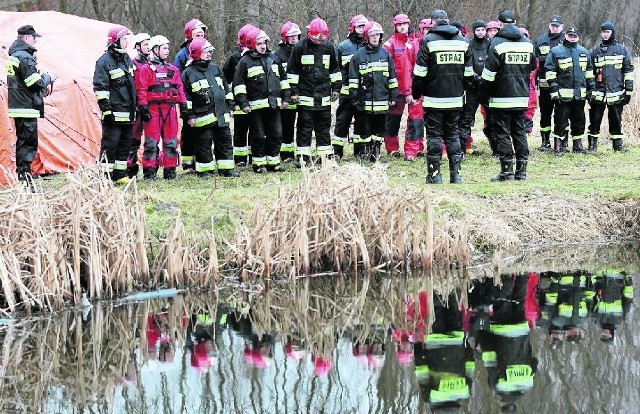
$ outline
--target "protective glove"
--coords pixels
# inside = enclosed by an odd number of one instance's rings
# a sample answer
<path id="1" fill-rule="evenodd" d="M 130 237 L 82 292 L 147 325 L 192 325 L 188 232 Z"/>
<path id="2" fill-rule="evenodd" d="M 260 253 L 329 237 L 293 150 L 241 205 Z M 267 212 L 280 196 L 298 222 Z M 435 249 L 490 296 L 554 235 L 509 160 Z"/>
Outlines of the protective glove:
<path id="1" fill-rule="evenodd" d="M 110 114 L 103 115 L 103 123 L 107 125 L 114 125 L 115 123 L 115 118 L 113 114 L 114 113 L 108 113 Z"/>
<path id="2" fill-rule="evenodd" d="M 622 104 L 625 105 L 629 104 L 631 99 L 631 95 L 628 91 L 623 95 Z"/>
<path id="3" fill-rule="evenodd" d="M 141 117 L 144 122 L 147 122 L 151 120 L 151 115 L 149 109 L 149 107 L 145 105 L 146 106 L 140 106 L 140 113 Z"/>

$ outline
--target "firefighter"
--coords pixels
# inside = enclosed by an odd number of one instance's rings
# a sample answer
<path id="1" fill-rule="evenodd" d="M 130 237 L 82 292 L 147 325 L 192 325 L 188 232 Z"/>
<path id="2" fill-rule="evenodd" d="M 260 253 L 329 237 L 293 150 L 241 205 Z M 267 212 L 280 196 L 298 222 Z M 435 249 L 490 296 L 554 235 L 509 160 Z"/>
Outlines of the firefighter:
<path id="1" fill-rule="evenodd" d="M 138 157 L 138 152 L 140 148 L 143 131 L 143 121 L 139 113 L 138 113 L 132 127 L 132 143 L 127 162 L 127 172 L 129 179 L 137 176 L 139 170 Z M 136 55 L 132 60 L 135 69 L 134 76 L 134 80 L 137 80 L 140 68 L 147 63 L 150 51 L 149 46 L 150 35 L 146 33 L 138 33 L 134 38 L 134 47 L 137 53 Z"/>
<path id="2" fill-rule="evenodd" d="M 11 44 L 6 65 L 7 77 L 9 116 L 14 119 L 16 134 L 17 135 L 15 160 L 18 179 L 27 182 L 32 172 L 31 165 L 37 153 L 38 144 L 37 117 L 44 117 L 44 106 L 43 97 L 50 93 L 53 83 L 57 78 L 55 74 L 40 73 L 37 66 L 35 43 L 40 36 L 31 25 L 20 26 L 17 32 L 17 39 Z"/>
<path id="3" fill-rule="evenodd" d="M 363 34 L 366 46 L 355 53 L 349 64 L 349 92 L 352 105 L 357 109 L 358 122 L 362 127 L 362 138 L 365 148 L 358 148 L 357 153 L 364 157 L 368 157 L 373 163 L 379 159 L 383 136 L 385 129 L 387 113 L 398 97 L 398 83 L 394 66 L 393 59 L 386 49 L 380 47 L 381 39 L 383 32 L 381 25 L 377 22 L 369 21 L 365 26 Z"/>
<path id="4" fill-rule="evenodd" d="M 134 78 L 134 66 L 126 50 L 128 46 L 130 32 L 125 26 L 115 25 L 108 32 L 108 49 L 96 62 L 93 80 L 93 87 L 102 115 L 102 135 L 100 155 L 100 163 L 104 172 L 111 176 L 112 180 L 119 184 L 127 184 L 131 181 L 127 175 L 127 160 L 131 146 L 132 136 L 132 125 L 135 120 L 137 109 L 137 102 Z"/>
<path id="5" fill-rule="evenodd" d="M 427 184 L 442 184 L 440 166 L 442 158 L 441 148 L 443 139 L 447 148 L 451 183 L 461 183 L 460 167 L 462 155 L 458 134 L 458 123 L 463 101 L 464 90 L 469 87 L 473 78 L 472 56 L 468 44 L 456 28 L 450 25 L 446 12 L 442 10 L 434 10 L 430 17 L 437 21 L 437 25 L 429 31 L 422 41 L 414 71 L 412 90 L 413 97 L 417 98 L 422 94 L 427 140 L 427 158 L 428 170 L 426 180 Z"/>
<path id="6" fill-rule="evenodd" d="M 233 152 L 235 164 L 239 167 L 245 166 L 251 163 L 251 148 L 249 144 L 248 137 L 250 133 L 250 121 L 244 112 L 240 107 L 236 106 L 234 110 Z M 249 32 L 257 28 L 250 24 L 245 24 L 239 30 L 237 36 L 237 48 L 227 59 L 224 64 L 222 69 L 226 82 L 230 85 L 232 84 L 236 69 L 238 63 L 246 51 L 246 39 Z"/>
<path id="7" fill-rule="evenodd" d="M 491 42 L 486 35 L 486 22 L 482 20 L 476 20 L 472 25 L 473 37 L 469 42 L 470 48 L 473 58 L 474 79 L 479 79 L 482 73 Z M 467 91 L 466 98 L 460 123 L 460 142 L 466 153 L 469 154 L 473 153 L 472 145 L 473 139 L 471 136 L 471 129 L 475 122 L 475 117 L 477 110 L 480 105 L 480 97 L 476 88 Z"/>
<path id="8" fill-rule="evenodd" d="M 194 18 L 185 24 L 184 29 L 184 41 L 180 46 L 180 50 L 174 59 L 174 65 L 182 72 L 185 68 L 190 55 L 189 49 L 189 45 L 194 38 L 206 38 L 208 33 L 208 27 L 198 19 Z M 181 131 L 181 157 L 182 169 L 187 172 L 194 171 L 194 146 L 195 144 L 191 128 L 188 124 L 183 123 Z"/>
<path id="9" fill-rule="evenodd" d="M 420 137 L 418 141 L 413 141 L 408 143 L 405 139 L 405 161 L 411 162 L 416 160 L 415 158 L 424 156 L 425 149 L 424 144 L 424 113 L 422 105 L 422 96 L 417 99 L 414 99 L 414 105 L 410 108 L 415 111 L 420 111 L 420 119 L 423 127 L 418 127 L 420 130 Z M 432 28 L 436 26 L 436 21 L 432 19 L 428 18 L 420 20 L 418 27 L 418 34 L 413 39 L 414 65 L 420 48 L 420 44 L 423 38 L 428 32 Z M 446 147 L 443 141 L 442 150 L 442 156 L 446 158 Z M 415 151 L 409 144 L 417 145 Z M 407 136 L 408 132 L 404 134 Z"/>
<path id="10" fill-rule="evenodd" d="M 195 147 L 195 172 L 202 177 L 206 177 L 215 172 L 217 166 L 219 176 L 232 177 L 238 177 L 239 173 L 234 168 L 232 139 L 229 125 L 234 104 L 233 95 L 219 67 L 211 61 L 213 46 L 204 38 L 193 39 L 189 46 L 191 60 L 182 73 L 182 82 L 184 86 L 187 100 L 187 108 L 182 116 L 186 123 L 193 128 Z M 215 164 L 211 149 L 214 144 Z"/>
<path id="11" fill-rule="evenodd" d="M 291 101 L 298 104 L 298 118 L 296 144 L 297 167 L 311 163 L 311 145 L 312 135 L 315 131 L 316 143 L 316 154 L 320 157 L 329 157 L 333 155 L 330 132 L 331 114 L 331 100 L 338 98 L 341 81 L 341 73 L 336 51 L 333 45 L 328 41 L 329 29 L 325 21 L 317 17 L 311 21 L 307 27 L 307 37 L 296 44 L 293 49 L 287 67 L 289 82 L 292 90 Z"/>
<path id="12" fill-rule="evenodd" d="M 349 33 L 346 39 L 339 43 L 337 47 L 338 59 L 340 65 L 342 77 L 342 86 L 340 92 L 339 104 L 336 113 L 336 122 L 332 142 L 334 153 L 336 157 L 342 158 L 344 154 L 344 147 L 348 141 L 349 130 L 356 111 L 351 102 L 349 95 L 349 64 L 352 57 L 359 49 L 365 46 L 365 41 L 363 37 L 364 28 L 368 20 L 365 16 L 359 14 L 351 18 L 349 25 Z M 355 146 L 361 147 L 362 139 L 359 129 L 359 125 L 355 124 L 354 128 L 353 141 Z M 354 155 L 359 155 L 354 148 Z"/>
<path id="13" fill-rule="evenodd" d="M 235 99 L 242 110 L 249 115 L 251 130 L 250 140 L 252 151 L 252 166 L 255 173 L 263 173 L 267 171 L 284 172 L 286 168 L 280 164 L 280 151 L 282 140 L 281 108 L 285 109 L 288 105 L 290 98 L 290 90 L 286 73 L 268 47 L 269 38 L 263 30 L 255 29 L 247 34 L 246 45 L 248 50 L 239 62 L 236 69 L 233 82 Z"/>
<path id="14" fill-rule="evenodd" d="M 155 179 L 158 167 L 163 165 L 163 178 L 168 179 L 175 179 L 179 156 L 177 147 L 178 119 L 176 104 L 180 105 L 182 113 L 186 110 L 186 100 L 179 69 L 169 62 L 169 41 L 165 36 L 157 35 L 151 38 L 149 45 L 151 51 L 149 61 L 139 70 L 139 74 L 136 78 L 136 86 L 140 115 L 144 122 L 145 139 L 142 164 L 144 179 Z M 159 151 L 159 144 L 162 140 L 162 151 Z"/>
<path id="15" fill-rule="evenodd" d="M 488 105 L 490 110 L 496 150 L 501 162 L 501 172 L 492 181 L 522 180 L 526 179 L 529 150 L 527 144 L 525 126 L 525 113 L 528 107 L 530 74 L 535 68 L 535 54 L 531 43 L 516 26 L 515 12 L 507 9 L 500 12 L 499 17 L 502 27 L 492 40 L 490 49 L 482 74 L 482 93 L 488 96 Z M 513 169 L 515 155 L 516 169 L 515 176 Z"/>
<path id="16" fill-rule="evenodd" d="M 608 109 L 609 132 L 614 151 L 624 151 L 628 150 L 623 146 L 622 117 L 623 107 L 629 103 L 633 92 L 634 68 L 630 54 L 626 47 L 616 41 L 614 23 L 606 22 L 601 25 L 601 43 L 590 51 L 590 59 L 595 72 L 595 89 L 590 100 L 589 118 L 590 122 L 588 133 L 588 152 L 595 152 L 597 148 L 597 141 L 600 135 L 600 127 L 605 109 Z"/>
<path id="17" fill-rule="evenodd" d="M 405 159 L 412 162 L 421 150 L 420 145 L 424 138 L 424 128 L 423 113 L 419 99 L 414 100 L 411 89 L 412 75 L 416 57 L 415 46 L 419 47 L 419 43 L 414 42 L 415 35 L 410 29 L 410 20 L 406 14 L 399 14 L 393 17 L 394 34 L 384 43 L 383 47 L 392 57 L 397 76 L 399 92 L 398 98 L 395 103 L 390 109 L 387 119 L 384 138 L 386 152 L 397 158 L 402 156 L 399 150 L 399 141 L 398 136 L 400 122 L 406 105 L 408 109 L 408 115 L 404 146 Z"/>
<path id="18" fill-rule="evenodd" d="M 487 23 L 486 28 L 486 35 L 487 39 L 491 41 L 495 36 L 500 29 L 501 27 L 500 23 L 496 21 L 491 21 Z"/>
<path id="19" fill-rule="evenodd" d="M 551 49 L 563 43 L 566 34 L 563 31 L 563 19 L 559 16 L 555 16 L 550 20 L 549 27 L 549 32 L 542 35 L 537 39 L 535 46 L 535 52 L 538 59 L 538 76 L 539 98 L 538 105 L 540 109 L 540 126 L 541 142 L 540 151 L 551 151 L 550 137 L 551 133 L 551 121 L 555 103 L 551 98 L 549 87 L 546 77 L 546 71 L 545 66 L 546 58 Z"/>
<path id="20" fill-rule="evenodd" d="M 555 108 L 554 119 L 554 149 L 557 155 L 567 151 L 568 139 L 565 134 L 570 123 L 573 144 L 572 148 L 573 152 L 585 153 L 581 140 L 585 130 L 585 119 L 584 108 L 587 98 L 591 96 L 595 86 L 593 68 L 589 56 L 589 51 L 579 45 L 580 33 L 577 28 L 573 27 L 567 31 L 565 39 L 562 44 L 552 48 L 547 57 L 545 64 L 546 78 Z"/>
<path id="21" fill-rule="evenodd" d="M 296 104 L 289 103 L 281 112 L 282 132 L 282 142 L 280 150 L 280 155 L 281 161 L 286 162 L 293 161 L 295 157 L 294 154 L 295 150 L 294 137 L 297 108 Z M 280 32 L 282 41 L 274 54 L 284 70 L 286 71 L 289 58 L 294 45 L 300 40 L 301 31 L 298 25 L 289 21 L 281 26 Z"/>

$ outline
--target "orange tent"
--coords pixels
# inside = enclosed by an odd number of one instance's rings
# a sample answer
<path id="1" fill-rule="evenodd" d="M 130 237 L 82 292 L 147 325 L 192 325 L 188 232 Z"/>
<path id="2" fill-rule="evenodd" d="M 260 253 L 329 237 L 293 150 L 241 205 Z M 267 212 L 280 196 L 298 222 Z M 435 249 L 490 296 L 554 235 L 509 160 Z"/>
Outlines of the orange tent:
<path id="1" fill-rule="evenodd" d="M 95 63 L 106 49 L 107 33 L 112 24 L 51 11 L 35 12 L 0 12 L 0 25 L 3 29 L 0 36 L 0 184 L 5 185 L 15 182 L 15 134 L 13 121 L 7 115 L 8 108 L 6 76 L 6 63 L 9 48 L 17 35 L 17 30 L 21 25 L 30 24 L 43 36 L 36 43 L 38 64 L 41 72 L 50 72 L 59 75 L 51 95 L 45 99 L 45 118 L 38 121 L 39 141 L 38 154 L 33 165 L 34 174 L 65 172 L 96 164 L 99 154 L 101 137 L 100 114 L 92 87 L 92 81 Z"/>

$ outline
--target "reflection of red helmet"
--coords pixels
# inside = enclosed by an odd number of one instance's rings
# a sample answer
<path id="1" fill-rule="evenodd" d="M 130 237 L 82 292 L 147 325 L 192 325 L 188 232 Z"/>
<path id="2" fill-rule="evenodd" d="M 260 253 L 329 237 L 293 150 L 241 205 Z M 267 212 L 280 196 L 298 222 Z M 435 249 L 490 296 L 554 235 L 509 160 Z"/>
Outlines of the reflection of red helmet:
<path id="1" fill-rule="evenodd" d="M 429 19 L 423 19 L 419 22 L 419 26 L 418 27 L 421 32 L 426 28 L 426 29 L 430 29 L 436 26 L 436 21 L 432 19 L 428 18 Z"/>
<path id="2" fill-rule="evenodd" d="M 332 364 L 330 359 L 325 359 L 320 356 L 315 356 L 311 359 L 313 359 L 314 365 L 314 373 L 318 376 L 323 376 L 328 374 L 331 368 Z"/>
<path id="3" fill-rule="evenodd" d="M 251 24 L 246 24 L 240 28 L 237 35 L 237 42 L 238 46 L 243 47 L 245 47 L 246 39 L 247 34 L 256 27 Z"/>
<path id="4" fill-rule="evenodd" d="M 357 26 L 365 25 L 368 21 L 368 19 L 363 15 L 359 14 L 352 17 L 349 24 L 349 33 L 354 33 Z"/>
<path id="5" fill-rule="evenodd" d="M 414 356 L 413 351 L 405 350 L 407 349 L 398 348 L 396 352 L 396 356 L 398 363 L 402 365 L 406 365 L 410 364 L 413 360 Z"/>
<path id="6" fill-rule="evenodd" d="M 329 29 L 327 23 L 323 19 L 317 18 L 311 21 L 307 27 L 307 36 L 312 39 L 318 42 L 321 42 L 327 39 L 329 35 Z"/>
<path id="7" fill-rule="evenodd" d="M 107 44 L 108 46 L 112 45 L 116 43 L 123 37 L 132 33 L 124 26 L 120 25 L 116 25 L 111 28 L 108 32 L 108 39 Z"/>
<path id="8" fill-rule="evenodd" d="M 202 52 L 208 50 L 213 52 L 214 48 L 206 39 L 202 38 L 195 38 L 189 45 L 189 51 L 191 59 L 196 60 L 201 60 Z"/>
<path id="9" fill-rule="evenodd" d="M 399 24 L 408 23 L 410 24 L 410 20 L 408 16 L 405 14 L 399 14 L 393 17 L 393 24 L 394 26 Z"/>
<path id="10" fill-rule="evenodd" d="M 258 41 L 264 40 L 269 41 L 270 39 L 266 33 L 258 28 L 254 28 L 256 29 L 249 31 L 246 38 L 246 48 L 253 50 L 256 50 L 256 45 Z"/>
<path id="11" fill-rule="evenodd" d="M 500 23 L 496 21 L 491 21 L 487 23 L 486 28 L 487 30 L 492 29 L 500 29 Z"/>
<path id="12" fill-rule="evenodd" d="M 198 30 L 199 29 L 203 30 L 206 36 L 207 30 L 207 26 L 198 19 L 193 19 L 188 22 L 184 25 L 185 39 L 186 41 L 193 39 L 193 32 Z"/>
<path id="13" fill-rule="evenodd" d="M 193 351 L 191 354 L 191 366 L 195 368 L 198 372 L 205 373 L 212 365 L 212 359 L 207 352 L 205 343 L 198 343 L 193 346 Z"/>
<path id="14" fill-rule="evenodd" d="M 367 43 L 369 40 L 370 36 L 378 34 L 383 34 L 383 30 L 381 25 L 378 23 L 374 21 L 369 21 L 365 26 L 363 34 L 363 37 Z"/>
<path id="15" fill-rule="evenodd" d="M 287 37 L 290 36 L 301 35 L 301 31 L 299 26 L 296 24 L 289 21 L 288 21 L 282 25 L 280 31 L 282 42 L 285 43 L 287 42 Z"/>
<path id="16" fill-rule="evenodd" d="M 306 355 L 306 351 L 298 346 L 287 343 L 285 346 L 285 355 L 286 355 L 288 359 L 292 360 L 297 361 L 301 360 Z"/>

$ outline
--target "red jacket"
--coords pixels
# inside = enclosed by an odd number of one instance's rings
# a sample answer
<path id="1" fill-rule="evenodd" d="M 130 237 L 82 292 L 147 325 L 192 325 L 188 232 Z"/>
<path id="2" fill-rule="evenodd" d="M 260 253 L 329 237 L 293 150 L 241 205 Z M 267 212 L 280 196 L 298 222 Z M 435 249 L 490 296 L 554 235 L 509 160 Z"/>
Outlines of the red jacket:
<path id="1" fill-rule="evenodd" d="M 413 33 L 405 34 L 395 33 L 383 44 L 383 48 L 392 56 L 398 82 L 398 91 L 400 95 L 409 96 L 412 92 L 412 76 L 416 58 L 415 46 Z"/>
<path id="2" fill-rule="evenodd" d="M 533 119 L 537 105 L 537 91 L 536 89 L 537 81 L 536 81 L 539 64 L 536 60 L 536 69 L 531 72 L 529 86 L 529 94 L 528 107 L 525 114 L 526 119 Z"/>
<path id="3" fill-rule="evenodd" d="M 156 61 L 150 61 L 138 70 L 138 75 L 135 80 L 139 106 L 145 106 L 151 103 L 186 103 L 184 88 L 182 83 L 179 69 L 170 63 L 163 64 Z"/>

